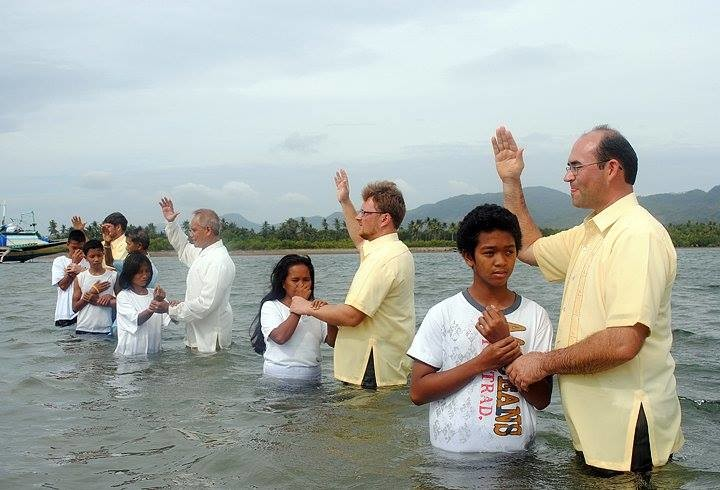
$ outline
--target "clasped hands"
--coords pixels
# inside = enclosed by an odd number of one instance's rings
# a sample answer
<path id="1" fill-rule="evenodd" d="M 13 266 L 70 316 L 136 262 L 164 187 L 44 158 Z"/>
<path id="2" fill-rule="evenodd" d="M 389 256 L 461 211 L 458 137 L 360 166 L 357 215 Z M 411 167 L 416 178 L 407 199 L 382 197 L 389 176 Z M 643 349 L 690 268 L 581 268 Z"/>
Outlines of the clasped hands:
<path id="1" fill-rule="evenodd" d="M 310 300 L 311 290 L 308 284 L 300 284 L 295 290 L 291 302 L 290 311 L 298 315 L 311 315 L 313 311 L 318 309 L 327 304 L 327 301 L 318 299 Z"/>
<path id="2" fill-rule="evenodd" d="M 502 312 L 491 305 L 481 315 L 476 324 L 476 328 L 490 344 L 484 348 L 480 356 L 485 356 L 489 363 L 496 369 L 504 367 L 512 383 L 522 391 L 527 391 L 531 385 L 543 379 L 549 375 L 543 368 L 543 354 L 537 352 L 521 353 L 519 341 L 510 335 L 509 326 Z"/>
<path id="3" fill-rule="evenodd" d="M 153 299 L 150 303 L 148 309 L 154 313 L 167 313 L 170 306 L 177 306 L 181 301 L 175 300 L 166 301 L 166 291 L 159 286 L 156 286 L 153 291 Z"/>
<path id="4" fill-rule="evenodd" d="M 88 303 L 98 306 L 106 306 L 110 305 L 113 298 L 113 295 L 101 295 L 99 294 L 111 287 L 109 281 L 96 281 L 91 288 L 82 295 L 82 300 Z"/>

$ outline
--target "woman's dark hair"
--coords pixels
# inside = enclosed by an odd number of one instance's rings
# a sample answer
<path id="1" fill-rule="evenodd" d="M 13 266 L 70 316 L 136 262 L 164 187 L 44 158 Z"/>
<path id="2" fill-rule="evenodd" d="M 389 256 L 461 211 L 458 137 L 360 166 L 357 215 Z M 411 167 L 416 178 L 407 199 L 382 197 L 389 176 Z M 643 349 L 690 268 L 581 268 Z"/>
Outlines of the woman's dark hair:
<path id="1" fill-rule="evenodd" d="M 133 277 L 139 272 L 140 268 L 144 265 L 149 269 L 149 276 L 148 283 L 152 281 L 152 264 L 147 256 L 138 252 L 134 252 L 129 254 L 124 260 L 122 270 L 116 281 L 115 288 L 115 293 L 117 294 L 122 290 L 127 289 L 131 286 Z"/>
<path id="2" fill-rule="evenodd" d="M 311 292 L 310 299 L 314 299 L 314 268 L 309 257 L 295 254 L 289 254 L 281 258 L 275 266 L 271 274 L 270 286 L 270 291 L 262 298 L 259 310 L 250 327 L 250 341 L 252 346 L 256 353 L 263 354 L 266 349 L 266 345 L 264 337 L 261 330 L 261 312 L 264 303 L 268 301 L 279 300 L 283 299 L 286 295 L 283 285 L 288 275 L 290 268 L 295 265 L 304 265 L 308 267 L 310 273 L 311 283 Z"/>

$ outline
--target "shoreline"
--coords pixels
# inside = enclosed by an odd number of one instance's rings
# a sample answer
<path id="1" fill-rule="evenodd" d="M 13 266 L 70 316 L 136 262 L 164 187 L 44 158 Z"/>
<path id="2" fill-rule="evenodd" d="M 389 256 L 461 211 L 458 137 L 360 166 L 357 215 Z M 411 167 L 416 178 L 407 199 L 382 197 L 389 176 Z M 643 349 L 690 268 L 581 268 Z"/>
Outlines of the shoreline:
<path id="1" fill-rule="evenodd" d="M 251 250 L 233 250 L 228 252 L 232 256 L 257 256 L 276 255 L 280 256 L 290 254 L 310 255 L 331 254 L 358 254 L 356 248 L 341 248 L 335 249 L 331 248 L 305 249 L 300 249 L 273 249 Z M 436 253 L 453 252 L 457 250 L 453 247 L 410 247 L 411 253 Z M 172 251 L 156 251 L 148 253 L 150 257 L 171 257 L 176 256 L 176 252 Z"/>

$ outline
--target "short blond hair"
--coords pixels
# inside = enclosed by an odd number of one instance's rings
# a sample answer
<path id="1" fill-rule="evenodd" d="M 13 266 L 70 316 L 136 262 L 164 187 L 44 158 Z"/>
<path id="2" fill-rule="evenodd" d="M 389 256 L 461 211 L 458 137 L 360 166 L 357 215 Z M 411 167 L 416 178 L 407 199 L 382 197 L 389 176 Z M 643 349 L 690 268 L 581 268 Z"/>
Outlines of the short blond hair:
<path id="1" fill-rule="evenodd" d="M 400 190 L 394 182 L 384 180 L 372 182 L 366 185 L 362 192 L 363 201 L 372 198 L 379 212 L 390 214 L 394 227 L 398 230 L 405 216 L 406 208 L 403 196 Z"/>

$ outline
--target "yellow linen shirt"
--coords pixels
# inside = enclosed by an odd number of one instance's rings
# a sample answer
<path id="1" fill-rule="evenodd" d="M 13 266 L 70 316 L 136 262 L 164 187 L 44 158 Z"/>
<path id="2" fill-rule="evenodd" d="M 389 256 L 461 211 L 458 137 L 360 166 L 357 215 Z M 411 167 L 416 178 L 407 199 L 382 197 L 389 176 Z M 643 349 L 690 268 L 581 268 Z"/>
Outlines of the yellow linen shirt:
<path id="1" fill-rule="evenodd" d="M 377 386 L 406 385 L 412 361 L 406 355 L 415 332 L 414 287 L 414 260 L 409 250 L 395 232 L 363 243 L 360 253 L 360 265 L 354 277 L 346 298 L 345 303 L 364 313 L 367 317 L 356 327 L 340 326 L 334 349 L 334 374 L 337 379 L 352 384 L 360 385 L 372 351 Z"/>
<path id="2" fill-rule="evenodd" d="M 593 466 L 620 471 L 630 471 L 635 426 L 641 404 L 647 419 L 653 466 L 666 464 L 670 455 L 682 446 L 681 417 L 674 373 L 675 363 L 670 353 L 672 341 L 670 306 L 671 289 L 676 275 L 676 253 L 667 230 L 639 204 L 634 194 L 629 194 L 596 215 L 589 215 L 582 224 L 563 232 L 537 240 L 532 247 L 537 262 L 547 280 L 565 282 L 556 340 L 556 348 L 568 347 L 606 328 L 630 326 L 640 323 L 649 328 L 650 333 L 636 357 L 617 367 L 592 375 L 559 375 L 562 402 L 575 448 L 583 452 L 587 463 Z"/>
<path id="3" fill-rule="evenodd" d="M 117 260 L 122 261 L 128 256 L 127 247 L 126 236 L 124 233 L 118 237 L 110 243 L 113 260 Z"/>

